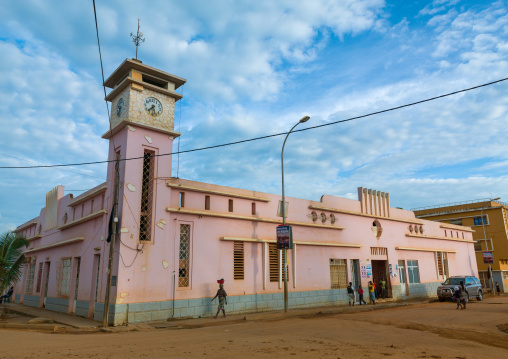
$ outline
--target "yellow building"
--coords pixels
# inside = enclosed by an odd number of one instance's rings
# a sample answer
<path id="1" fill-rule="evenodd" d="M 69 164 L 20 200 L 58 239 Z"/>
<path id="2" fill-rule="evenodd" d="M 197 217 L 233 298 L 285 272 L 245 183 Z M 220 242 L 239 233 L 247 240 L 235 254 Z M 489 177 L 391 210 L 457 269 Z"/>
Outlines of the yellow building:
<path id="1" fill-rule="evenodd" d="M 488 264 L 485 264 L 483 258 L 483 251 L 492 251 L 494 259 L 492 266 L 493 281 L 499 283 L 501 291 L 508 292 L 508 204 L 497 200 L 486 199 L 478 200 L 467 201 L 412 209 L 417 217 L 453 225 L 458 225 L 471 227 L 474 231 L 473 238 L 476 242 L 475 244 L 476 258 L 480 279 L 484 288 L 490 288 L 488 277 Z M 456 232 L 447 225 L 445 232 L 446 236 L 454 237 Z"/>

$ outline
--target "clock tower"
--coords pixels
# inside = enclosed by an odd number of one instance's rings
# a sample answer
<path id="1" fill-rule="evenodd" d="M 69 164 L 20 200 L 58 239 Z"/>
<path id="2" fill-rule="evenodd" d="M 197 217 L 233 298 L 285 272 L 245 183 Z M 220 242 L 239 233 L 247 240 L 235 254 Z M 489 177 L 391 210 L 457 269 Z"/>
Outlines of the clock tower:
<path id="1" fill-rule="evenodd" d="M 153 255 L 159 263 L 167 260 L 172 247 L 168 247 L 168 239 L 172 233 L 169 222 L 169 214 L 166 210 L 169 205 L 172 193 L 165 180 L 171 176 L 173 140 L 181 134 L 174 130 L 175 103 L 183 97 L 174 91 L 187 80 L 146 65 L 135 59 L 126 59 L 107 79 L 104 85 L 113 90 L 105 97 L 112 105 L 110 128 L 102 137 L 109 140 L 109 156 L 106 197 L 109 201 L 107 209 L 112 209 L 116 173 L 114 160 L 120 157 L 119 174 L 120 181 L 118 201 L 119 241 L 115 241 L 115 251 L 123 258 L 131 258 L 141 253 Z M 134 289 L 135 283 L 129 279 L 136 275 L 141 282 L 148 283 L 155 278 L 145 277 L 149 272 L 144 269 L 149 263 L 142 262 L 143 267 L 121 265 L 116 255 L 111 275 L 116 276 L 117 281 L 112 293 L 113 302 L 121 303 L 124 298 L 118 295 L 125 295 Z M 121 288 L 122 293 L 114 293 Z M 134 301 L 139 299 L 129 298 Z"/>
<path id="2" fill-rule="evenodd" d="M 143 64 L 140 60 L 132 59 L 126 59 L 109 77 L 105 82 L 105 86 L 113 90 L 107 95 L 106 100 L 112 102 L 111 129 L 102 138 L 109 138 L 123 129 L 128 125 L 133 125 L 148 129 L 157 130 L 177 138 L 180 134 L 174 131 L 174 122 L 175 104 L 182 96 L 174 91 L 186 82 L 186 80 L 176 76 Z"/>

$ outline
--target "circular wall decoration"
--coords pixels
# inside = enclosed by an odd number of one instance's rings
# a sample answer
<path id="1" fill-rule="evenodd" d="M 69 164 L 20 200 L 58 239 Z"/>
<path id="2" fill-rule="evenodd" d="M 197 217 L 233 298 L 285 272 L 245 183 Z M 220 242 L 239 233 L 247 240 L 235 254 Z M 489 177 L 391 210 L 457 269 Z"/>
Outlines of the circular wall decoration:
<path id="1" fill-rule="evenodd" d="M 381 235 L 383 230 L 379 221 L 377 220 L 375 220 L 372 224 L 371 230 L 378 239 Z"/>

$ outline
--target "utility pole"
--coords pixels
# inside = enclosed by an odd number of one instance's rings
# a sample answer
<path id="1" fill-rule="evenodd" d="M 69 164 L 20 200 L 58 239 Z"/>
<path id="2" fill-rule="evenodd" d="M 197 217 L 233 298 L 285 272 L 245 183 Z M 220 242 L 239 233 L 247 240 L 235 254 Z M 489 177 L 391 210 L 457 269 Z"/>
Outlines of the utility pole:
<path id="1" fill-rule="evenodd" d="M 121 156 L 120 157 L 120 153 L 117 153 L 115 164 L 115 180 L 114 189 L 113 216 L 113 222 L 112 230 L 109 253 L 109 259 L 107 273 L 107 277 L 106 292 L 104 304 L 103 325 L 104 328 L 108 327 L 109 311 L 110 294 L 111 290 L 112 272 L 114 252 L 116 235 L 117 231 L 118 215 L 118 201 L 119 193 L 120 173 L 119 169 Z"/>
<path id="2" fill-rule="evenodd" d="M 481 217 L 483 232 L 483 238 L 485 241 L 485 246 L 488 251 L 486 234 L 485 229 L 485 223 L 483 215 L 483 211 L 485 207 L 493 201 L 499 200 L 500 198 L 501 197 L 497 197 L 493 199 L 491 199 L 482 206 L 480 219 Z M 491 263 L 488 263 L 488 264 L 489 285 L 492 292 L 493 294 L 494 292 L 494 286 L 492 274 L 492 268 Z"/>

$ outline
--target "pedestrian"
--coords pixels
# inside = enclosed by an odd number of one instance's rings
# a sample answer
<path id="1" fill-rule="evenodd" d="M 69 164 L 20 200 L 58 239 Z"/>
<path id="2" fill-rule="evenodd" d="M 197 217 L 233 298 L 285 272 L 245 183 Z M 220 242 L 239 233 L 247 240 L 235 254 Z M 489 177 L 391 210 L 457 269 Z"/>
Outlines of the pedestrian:
<path id="1" fill-rule="evenodd" d="M 8 293 L 0 297 L 0 304 L 4 302 L 9 303 L 10 303 L 10 299 L 13 293 L 14 289 L 14 288 L 12 285 L 7 292 Z"/>
<path id="2" fill-rule="evenodd" d="M 225 290 L 224 289 L 224 280 L 223 278 L 219 280 L 217 280 L 217 283 L 219 283 L 219 288 L 215 297 L 211 299 L 212 303 L 214 299 L 218 297 L 219 301 L 217 312 L 215 316 L 213 317 L 216 319 L 218 315 L 221 310 L 223 311 L 223 315 L 222 318 L 226 317 L 225 309 L 225 305 L 227 305 L 227 294 Z"/>
<path id="3" fill-rule="evenodd" d="M 383 276 L 380 282 L 379 282 L 381 289 L 381 295 L 384 300 L 386 297 L 386 282 Z"/>
<path id="4" fill-rule="evenodd" d="M 360 305 L 362 305 L 362 301 L 366 306 L 368 304 L 365 301 L 363 295 L 364 297 L 364 292 L 360 283 L 358 290 L 359 298 Z"/>
<path id="5" fill-rule="evenodd" d="M 500 295 L 501 289 L 500 291 L 500 286 L 498 282 L 495 282 L 495 286 L 497 294 L 498 295 Z"/>
<path id="6" fill-rule="evenodd" d="M 464 309 L 466 309 L 467 300 L 468 296 L 468 293 L 463 283 L 463 281 L 460 281 L 460 300 Z"/>
<path id="7" fill-rule="evenodd" d="M 371 280 L 369 282 L 368 286 L 369 292 L 370 300 L 373 305 L 375 305 L 375 287 Z"/>
<path id="8" fill-rule="evenodd" d="M 353 285 L 352 287 L 352 282 L 349 282 L 349 286 L 347 287 L 348 297 L 349 306 L 354 306 L 355 297 L 354 292 Z"/>
<path id="9" fill-rule="evenodd" d="M 455 300 L 457 304 L 456 310 L 457 308 L 457 311 L 460 307 L 461 311 L 463 309 L 461 299 L 461 291 L 460 287 L 456 287 L 454 292 L 453 293 L 452 300 Z"/>
<path id="10" fill-rule="evenodd" d="M 378 293 L 376 286 L 375 280 L 373 278 L 372 284 L 374 288 L 374 294 L 376 299 L 378 299 L 379 298 Z"/>

